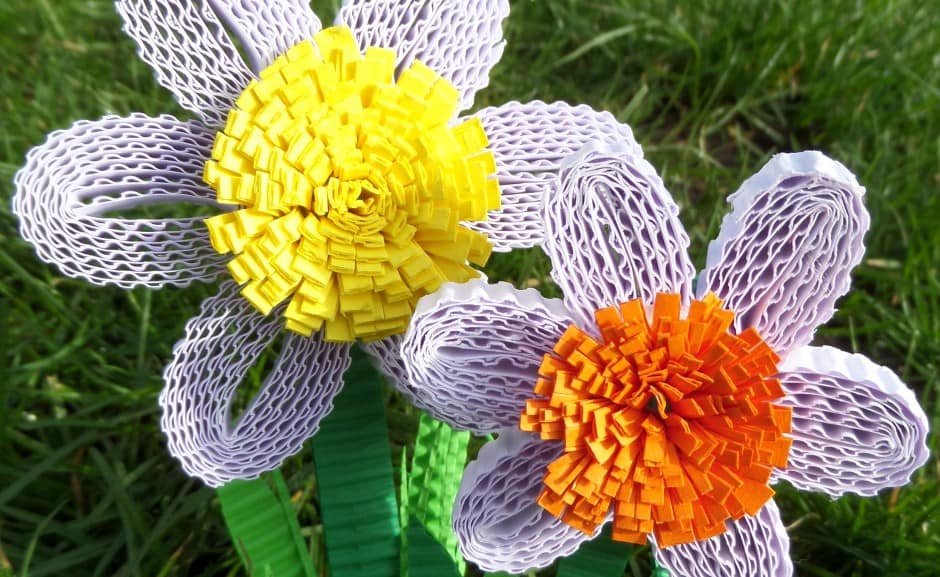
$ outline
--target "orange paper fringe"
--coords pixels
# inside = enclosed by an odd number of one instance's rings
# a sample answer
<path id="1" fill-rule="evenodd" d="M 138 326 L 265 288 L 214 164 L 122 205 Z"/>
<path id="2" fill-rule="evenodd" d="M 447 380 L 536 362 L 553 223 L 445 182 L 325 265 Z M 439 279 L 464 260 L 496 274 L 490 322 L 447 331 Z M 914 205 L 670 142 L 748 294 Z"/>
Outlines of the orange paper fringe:
<path id="1" fill-rule="evenodd" d="M 649 323 L 644 305 L 639 299 L 595 313 L 603 342 L 598 342 L 572 325 L 542 362 L 535 393 L 543 397 L 528 401 L 519 427 L 564 443 L 565 454 L 549 465 L 539 504 L 570 525 L 590 534 L 606 520 L 613 506 L 613 539 L 643 544 L 651 532 L 662 547 L 705 539 L 723 533 L 727 520 L 755 514 L 775 492 L 767 485 L 773 467 L 785 467 L 790 447 L 790 409 L 772 404 L 784 394 L 776 378 L 779 357 L 752 328 L 734 336 L 729 332 L 735 313 L 721 308 L 722 302 L 714 293 L 692 303 L 685 319 L 680 318 L 680 295 L 659 294 Z"/>

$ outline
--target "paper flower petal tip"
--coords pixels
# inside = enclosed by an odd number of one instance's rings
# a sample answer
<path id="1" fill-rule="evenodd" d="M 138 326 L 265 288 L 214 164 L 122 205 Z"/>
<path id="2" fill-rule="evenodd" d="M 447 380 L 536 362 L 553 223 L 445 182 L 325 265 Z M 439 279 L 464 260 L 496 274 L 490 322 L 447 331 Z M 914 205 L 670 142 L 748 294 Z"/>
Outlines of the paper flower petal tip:
<path id="1" fill-rule="evenodd" d="M 851 493 L 872 497 L 885 487 L 898 487 L 910 482 L 912 474 L 927 462 L 930 453 L 926 443 L 929 428 L 928 419 L 912 391 L 888 368 L 876 364 L 866 357 L 825 346 L 821 347 L 804 347 L 793 352 L 781 366 L 780 382 L 786 394 L 781 403 L 793 409 L 793 423 L 791 456 L 787 467 L 774 473 L 777 478 L 784 479 L 800 489 L 823 492 L 835 496 Z"/>
<path id="2" fill-rule="evenodd" d="M 304 442 L 318 430 L 320 420 L 331 411 L 333 398 L 342 388 L 344 374 L 350 363 L 348 346 L 324 342 L 320 335 L 309 338 L 291 334 L 284 341 L 281 352 L 255 396 L 233 424 L 232 409 L 238 387 L 260 355 L 280 332 L 277 320 L 257 315 L 231 282 L 222 283 L 219 294 L 204 301 L 201 312 L 187 323 L 185 337 L 174 346 L 173 357 L 164 374 L 166 385 L 160 396 L 162 411 L 161 426 L 167 436 L 170 453 L 180 460 L 185 471 L 212 486 L 222 485 L 233 479 L 250 479 L 279 466 L 284 459 L 300 450 Z"/>
<path id="3" fill-rule="evenodd" d="M 559 557 L 573 553 L 581 543 L 592 536 L 561 522 L 534 502 L 541 488 L 541 473 L 545 466 L 561 454 L 561 444 L 541 442 L 516 430 L 502 430 L 497 440 L 482 447 L 477 460 L 467 465 L 454 507 L 453 527 L 458 539 L 461 554 L 484 571 L 504 571 L 518 574 L 528 569 L 546 567 Z"/>
<path id="4" fill-rule="evenodd" d="M 849 290 L 851 270 L 861 261 L 864 251 L 863 238 L 869 227 L 869 215 L 862 202 L 864 189 L 844 166 L 817 151 L 776 155 L 753 177 L 744 182 L 737 192 L 728 198 L 733 210 L 723 219 L 718 237 L 709 245 L 707 262 L 698 284 L 699 294 L 713 291 L 739 313 L 737 328 L 754 325 L 783 356 L 789 351 L 809 343 L 816 328 L 830 319 L 834 313 L 836 300 Z"/>
<path id="5" fill-rule="evenodd" d="M 730 524 L 728 531 L 718 536 L 695 543 L 660 549 L 654 541 L 654 553 L 658 563 L 669 571 L 671 575 L 685 577 L 792 577 L 793 565 L 789 555 L 790 541 L 776 505 L 773 501 L 769 501 L 756 515 L 744 517 Z"/>
<path id="6" fill-rule="evenodd" d="M 690 241 L 678 218 L 678 208 L 652 166 L 639 155 L 629 141 L 603 144 L 590 143 L 564 162 L 558 181 L 559 193 L 547 196 L 544 211 L 547 237 L 543 247 L 553 264 L 552 277 L 563 291 L 566 305 L 574 312 L 581 327 L 591 327 L 594 311 L 641 296 L 649 302 L 660 292 L 678 292 L 685 303 L 690 297 L 694 269 L 687 252 Z"/>
<path id="7" fill-rule="evenodd" d="M 402 343 L 401 355 L 408 372 L 409 388 L 418 399 L 433 397 L 434 403 L 426 403 L 431 414 L 461 429 L 486 434 L 514 425 L 531 392 L 531 383 L 537 376 L 542 355 L 560 336 L 571 321 L 570 315 L 558 299 L 544 299 L 536 290 L 517 290 L 507 283 L 490 284 L 477 279 L 463 284 L 447 283 L 431 298 L 423 299 L 412 320 L 412 329 Z"/>
<path id="8" fill-rule="evenodd" d="M 96 121 L 79 121 L 68 129 L 51 133 L 45 143 L 29 151 L 25 165 L 15 176 L 16 193 L 13 198 L 13 211 L 19 220 L 21 235 L 34 245 L 40 258 L 58 267 L 63 274 L 99 285 L 111 284 L 126 289 L 137 287 L 187 286 L 194 281 L 211 281 L 224 272 L 225 259 L 212 250 L 201 218 L 144 219 L 122 217 L 119 213 L 158 202 L 215 205 L 214 192 L 200 181 L 201 166 L 212 144 L 212 132 L 196 122 L 178 120 L 169 116 L 150 117 L 139 113 L 126 117 L 108 116 Z"/>

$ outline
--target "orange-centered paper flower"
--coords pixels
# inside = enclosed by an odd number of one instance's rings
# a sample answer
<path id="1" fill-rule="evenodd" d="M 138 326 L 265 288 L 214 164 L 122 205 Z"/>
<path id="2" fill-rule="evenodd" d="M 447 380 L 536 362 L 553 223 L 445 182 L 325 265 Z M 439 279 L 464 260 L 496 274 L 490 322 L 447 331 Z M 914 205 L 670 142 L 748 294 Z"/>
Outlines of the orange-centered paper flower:
<path id="1" fill-rule="evenodd" d="M 494 160 L 479 120 L 448 126 L 458 107 L 459 91 L 417 60 L 395 80 L 395 52 L 373 47 L 361 54 L 349 29 L 338 26 L 320 31 L 312 41 L 302 42 L 275 61 L 242 93 L 217 139 L 203 177 L 217 192 L 219 202 L 245 207 L 207 220 L 213 245 L 220 253 L 235 253 L 228 267 L 248 300 L 264 315 L 288 298 L 286 328 L 308 335 L 323 328 L 329 341 L 372 340 L 404 331 L 418 299 L 448 281 L 462 282 L 478 275 L 466 262 L 484 265 L 492 248 L 485 235 L 462 227 L 460 221 L 485 220 L 487 212 L 500 207 Z"/>
<path id="2" fill-rule="evenodd" d="M 649 320 L 641 299 L 595 312 L 602 343 L 571 325 L 541 365 L 535 392 L 545 398 L 529 400 L 519 423 L 524 431 L 538 431 L 543 439 L 564 441 L 564 454 L 549 465 L 538 504 L 574 527 L 590 533 L 606 521 L 613 505 L 613 539 L 644 544 L 648 533 L 654 533 L 660 547 L 701 540 L 725 532 L 725 521 L 756 513 L 775 492 L 767 485 L 773 467 L 787 466 L 791 410 L 772 403 L 784 395 L 776 378 L 778 357 L 752 328 L 736 335 L 729 332 L 735 313 L 721 308 L 722 301 L 713 294 L 692 302 L 685 319 L 681 315 L 679 294 L 659 294 Z"/>

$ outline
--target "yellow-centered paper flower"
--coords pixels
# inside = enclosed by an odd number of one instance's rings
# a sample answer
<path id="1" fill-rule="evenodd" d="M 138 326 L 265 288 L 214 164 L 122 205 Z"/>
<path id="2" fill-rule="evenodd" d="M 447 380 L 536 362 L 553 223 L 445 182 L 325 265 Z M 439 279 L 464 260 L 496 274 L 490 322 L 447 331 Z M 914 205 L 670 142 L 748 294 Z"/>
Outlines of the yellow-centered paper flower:
<path id="1" fill-rule="evenodd" d="M 221 253 L 234 253 L 228 268 L 247 299 L 264 315 L 286 300 L 286 328 L 305 335 L 324 329 L 328 341 L 372 340 L 404 332 L 418 299 L 448 281 L 463 282 L 478 275 L 467 263 L 484 265 L 492 249 L 485 235 L 462 226 L 461 221 L 485 220 L 487 211 L 500 208 L 500 196 L 494 159 L 479 119 L 448 127 L 458 108 L 459 90 L 417 60 L 395 80 L 395 52 L 371 46 L 362 55 L 349 28 L 331 27 L 294 47 L 261 72 L 236 102 L 216 140 L 203 177 L 217 192 L 219 202 L 244 208 L 207 219 L 213 247 Z"/>
<path id="2" fill-rule="evenodd" d="M 194 2 L 190 0 L 116 0 L 115 5 L 142 58 L 193 119 L 135 114 L 78 122 L 33 149 L 15 179 L 13 207 L 25 239 L 64 275 L 123 288 L 179 286 L 223 280 L 188 324 L 164 373 L 161 423 L 171 453 L 188 473 L 215 487 L 275 469 L 315 434 L 343 385 L 353 339 L 401 393 L 412 398 L 400 351 L 403 331 L 421 294 L 477 275 L 468 265 L 485 262 L 489 253 L 538 246 L 544 239 L 543 199 L 552 191 L 562 160 L 589 142 L 632 138 L 632 131 L 608 113 L 559 102 L 510 102 L 465 115 L 504 50 L 503 22 L 509 13 L 509 0 L 439 1 L 349 0 L 338 9 L 335 28 L 325 31 L 306 0 L 268 0 L 253 2 Z M 280 337 L 284 323 L 289 327 L 255 397 L 235 420 L 239 387 L 266 349 Z M 156 203 L 211 205 L 219 217 L 176 216 L 168 218 L 127 217 L 113 213 Z"/>

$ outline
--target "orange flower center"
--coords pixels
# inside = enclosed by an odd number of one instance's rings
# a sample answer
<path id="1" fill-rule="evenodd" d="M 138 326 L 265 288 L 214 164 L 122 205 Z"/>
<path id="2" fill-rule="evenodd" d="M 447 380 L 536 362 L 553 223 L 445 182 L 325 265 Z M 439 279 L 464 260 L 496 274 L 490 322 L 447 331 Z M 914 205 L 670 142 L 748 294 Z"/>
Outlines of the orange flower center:
<path id="1" fill-rule="evenodd" d="M 651 322 L 640 299 L 595 312 L 602 343 L 571 325 L 541 365 L 535 392 L 543 398 L 529 400 L 519 423 L 522 430 L 540 433 L 542 439 L 564 441 L 564 454 L 549 465 L 538 504 L 570 525 L 589 533 L 606 521 L 613 505 L 613 539 L 645 544 L 647 534 L 654 533 L 660 546 L 688 543 L 724 533 L 725 521 L 755 514 L 775 494 L 767 484 L 773 468 L 787 466 L 791 409 L 772 404 L 784 394 L 776 378 L 778 357 L 753 328 L 736 335 L 729 333 L 735 313 L 721 308 L 722 301 L 713 294 L 692 302 L 685 319 L 681 317 L 681 300 L 678 294 L 659 294 L 655 301 Z"/>

